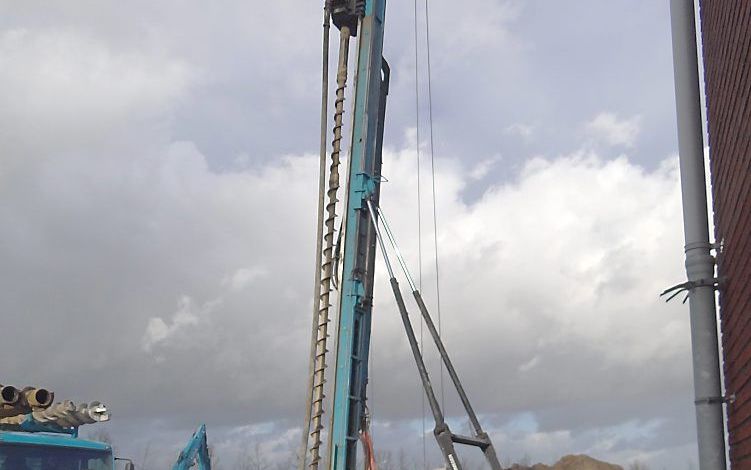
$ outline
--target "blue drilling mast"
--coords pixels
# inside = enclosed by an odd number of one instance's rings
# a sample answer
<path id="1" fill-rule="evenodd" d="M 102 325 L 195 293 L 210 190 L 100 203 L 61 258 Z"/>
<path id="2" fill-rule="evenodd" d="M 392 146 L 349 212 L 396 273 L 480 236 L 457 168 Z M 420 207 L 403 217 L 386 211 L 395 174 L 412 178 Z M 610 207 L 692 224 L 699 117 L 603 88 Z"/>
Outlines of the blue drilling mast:
<path id="1" fill-rule="evenodd" d="M 379 208 L 384 122 L 389 80 L 389 66 L 382 56 L 386 5 L 386 0 L 326 0 L 324 10 L 323 85 L 321 117 L 321 137 L 315 299 L 306 414 L 300 470 L 317 470 L 323 458 L 321 452 L 323 425 L 325 377 L 331 289 L 338 290 L 335 361 L 327 458 L 328 470 L 355 470 L 357 463 L 357 443 L 363 441 L 366 469 L 375 470 L 375 460 L 368 430 L 369 420 L 366 407 L 369 353 L 376 245 L 380 245 L 387 267 L 393 291 L 422 383 L 435 420 L 434 432 L 448 469 L 461 470 L 461 464 L 453 444 L 476 446 L 482 450 L 492 470 L 501 468 L 489 436 L 483 431 L 423 301 L 398 250 L 394 236 Z M 429 330 L 472 425 L 474 435 L 462 436 L 451 432 L 433 390 L 414 331 L 379 229 L 379 218 L 383 222 L 393 249 L 396 253 L 419 310 Z M 352 95 L 354 101 L 344 210 L 338 241 L 334 241 L 345 94 L 348 74 L 349 43 L 353 37 L 357 38 L 357 66 Z M 330 23 L 332 19 L 340 34 L 332 146 L 328 180 L 325 175 L 327 158 L 328 52 Z"/>
<path id="2" fill-rule="evenodd" d="M 355 465 L 356 447 L 364 424 L 374 274 L 375 240 L 374 227 L 368 213 L 366 202 L 372 199 L 377 205 L 381 175 L 381 153 L 386 97 L 388 90 L 389 69 L 382 55 L 385 8 L 385 0 L 367 0 L 358 25 L 359 40 L 354 98 L 354 111 L 345 215 L 342 256 L 343 275 L 340 288 L 335 372 L 330 451 L 330 468 L 334 470 L 352 469 Z M 347 21 L 334 16 L 335 23 L 345 25 Z M 353 5 L 355 12 L 363 6 Z"/>

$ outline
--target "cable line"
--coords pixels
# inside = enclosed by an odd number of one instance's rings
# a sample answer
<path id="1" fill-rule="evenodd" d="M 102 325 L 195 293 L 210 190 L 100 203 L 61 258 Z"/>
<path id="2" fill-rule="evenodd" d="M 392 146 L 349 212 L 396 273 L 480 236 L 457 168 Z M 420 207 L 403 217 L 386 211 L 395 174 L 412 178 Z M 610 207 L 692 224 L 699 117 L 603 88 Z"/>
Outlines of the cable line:
<path id="1" fill-rule="evenodd" d="M 435 259 L 435 276 L 436 302 L 438 322 L 438 329 L 439 335 L 442 335 L 442 323 L 441 308 L 439 258 L 436 199 L 435 170 L 434 149 L 433 116 L 432 109 L 433 105 L 432 96 L 432 88 L 430 52 L 430 25 L 428 0 L 425 0 L 425 19 L 426 41 L 426 50 L 428 97 L 428 109 L 430 152 L 431 172 L 432 200 L 433 231 Z M 444 366 L 442 362 L 440 365 L 440 391 L 442 407 L 445 409 L 444 381 Z"/>
<path id="2" fill-rule="evenodd" d="M 419 90 L 419 66 L 418 27 L 418 0 L 414 0 L 414 37 L 415 59 L 415 96 L 416 140 L 417 185 L 417 214 L 418 236 L 418 284 L 422 289 L 422 232 L 421 221 L 422 217 L 421 196 L 421 176 L 420 153 L 420 113 Z M 423 465 L 423 469 L 427 470 L 426 429 L 425 400 L 425 396 L 421 391 L 421 432 Z M 422 351 L 424 347 L 424 323 L 421 319 L 420 324 L 420 350 Z"/>

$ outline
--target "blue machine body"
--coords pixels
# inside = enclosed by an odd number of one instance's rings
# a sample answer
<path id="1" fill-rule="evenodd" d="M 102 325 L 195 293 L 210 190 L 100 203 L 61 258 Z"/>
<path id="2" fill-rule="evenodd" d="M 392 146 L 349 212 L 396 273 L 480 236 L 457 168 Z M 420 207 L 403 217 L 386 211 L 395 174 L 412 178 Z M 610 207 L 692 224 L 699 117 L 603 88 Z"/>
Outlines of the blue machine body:
<path id="1" fill-rule="evenodd" d="M 110 445 L 102 442 L 80 439 L 68 434 L 55 434 L 0 431 L 0 448 L 4 445 L 32 445 L 73 448 L 102 451 L 111 453 L 112 449 Z"/>
<path id="2" fill-rule="evenodd" d="M 68 435 L 74 437 L 78 437 L 78 427 L 63 427 L 53 422 L 40 422 L 34 419 L 32 414 L 28 414 L 20 424 L 16 425 L 0 425 L 0 430 L 13 431 L 19 431 L 31 433 L 37 433 L 41 432 Z"/>
<path id="3" fill-rule="evenodd" d="M 385 99 L 388 87 L 388 68 L 382 56 L 386 0 L 365 0 L 365 16 L 360 20 L 354 111 L 347 194 L 342 264 L 342 278 L 338 320 L 338 334 L 332 420 L 330 466 L 331 470 L 350 470 L 355 468 L 357 443 L 364 421 L 372 306 L 373 271 L 376 238 L 365 201 L 371 200 L 377 205 L 381 178 L 381 153 Z"/>
<path id="4" fill-rule="evenodd" d="M 109 469 L 114 469 L 115 458 L 110 444 L 78 438 L 78 427 L 66 428 L 53 423 L 38 423 L 30 414 L 21 424 L 12 426 L 4 425 L 3 428 L 13 430 L 0 430 L 0 465 L 10 448 L 19 449 L 22 445 L 24 458 L 33 458 L 38 455 L 42 458 L 55 456 L 55 449 L 59 449 L 69 455 L 71 450 L 80 450 L 88 456 L 96 455 L 96 460 L 100 459 L 107 462 Z M 211 470 L 210 456 L 207 441 L 205 425 L 202 424 L 195 432 L 185 447 L 180 453 L 176 462 L 173 466 L 173 470 L 187 470 L 196 466 L 200 470 Z"/>
<path id="5" fill-rule="evenodd" d="M 35 458 L 43 459 L 57 455 L 63 458 L 74 458 L 77 453 L 80 459 L 83 454 L 88 458 L 95 458 L 102 464 L 106 463 L 109 469 L 114 469 L 114 458 L 111 446 L 106 443 L 81 439 L 70 433 L 25 432 L 5 431 L 0 431 L 0 456 L 5 457 L 12 449 L 18 453 L 23 453 L 24 458 Z"/>

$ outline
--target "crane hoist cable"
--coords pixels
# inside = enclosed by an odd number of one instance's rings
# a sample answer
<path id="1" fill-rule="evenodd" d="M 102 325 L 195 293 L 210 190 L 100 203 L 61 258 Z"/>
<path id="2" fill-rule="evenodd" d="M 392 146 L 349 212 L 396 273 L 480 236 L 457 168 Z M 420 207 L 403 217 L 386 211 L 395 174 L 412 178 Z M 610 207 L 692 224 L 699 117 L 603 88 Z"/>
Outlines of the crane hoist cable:
<path id="1" fill-rule="evenodd" d="M 417 223 L 418 257 L 418 283 L 422 289 L 422 215 L 421 192 L 421 183 L 420 120 L 419 66 L 418 27 L 418 0 L 414 0 L 414 54 L 415 66 L 414 70 L 415 90 L 415 139 L 416 161 L 416 172 L 417 182 L 416 186 L 417 202 Z M 425 395 L 420 393 L 421 402 L 420 406 L 421 418 L 422 470 L 427 470 L 427 449 L 425 432 L 426 428 L 425 403 Z M 423 350 L 424 340 L 423 322 L 420 320 L 420 349 Z"/>
<path id="2" fill-rule="evenodd" d="M 433 115 L 432 110 L 433 105 L 432 94 L 432 72 L 430 56 L 430 38 L 430 24 L 428 0 L 425 0 L 425 5 L 424 9 L 425 13 L 426 49 L 427 82 L 428 100 L 428 115 L 429 131 L 431 176 L 433 232 L 434 246 L 435 283 L 436 299 L 436 306 L 438 322 L 438 329 L 439 335 L 442 335 L 442 319 L 440 289 L 440 281 L 439 258 L 437 213 L 436 182 L 436 177 L 434 151 Z M 440 365 L 440 394 L 442 407 L 445 409 L 444 379 L 444 368 L 442 362 Z"/>
<path id="3" fill-rule="evenodd" d="M 427 150 L 429 154 L 431 179 L 431 191 L 434 259 L 436 304 L 439 334 L 442 334 L 442 316 L 441 305 L 437 210 L 435 157 L 434 148 L 432 82 L 430 20 L 428 1 L 424 0 L 425 46 L 425 61 L 427 76 L 427 91 L 428 125 L 429 146 Z M 416 132 L 418 227 L 418 286 L 422 291 L 422 272 L 423 268 L 422 253 L 422 222 L 420 149 L 421 145 L 420 139 L 419 58 L 418 23 L 418 0 L 414 0 L 415 82 Z M 440 394 L 441 406 L 445 409 L 444 376 L 444 365 L 440 361 Z M 426 466 L 425 436 L 424 423 L 425 419 L 424 396 L 421 405 L 423 427 L 422 425 L 423 466 Z M 420 324 L 420 349 L 423 350 L 423 320 Z"/>

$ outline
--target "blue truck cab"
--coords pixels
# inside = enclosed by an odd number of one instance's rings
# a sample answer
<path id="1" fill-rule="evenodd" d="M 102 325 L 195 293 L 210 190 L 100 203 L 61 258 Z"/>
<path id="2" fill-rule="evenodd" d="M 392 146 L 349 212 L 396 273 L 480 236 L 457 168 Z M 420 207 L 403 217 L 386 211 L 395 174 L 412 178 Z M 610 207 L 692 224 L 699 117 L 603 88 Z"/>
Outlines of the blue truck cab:
<path id="1" fill-rule="evenodd" d="M 76 405 L 69 400 L 53 404 L 54 394 L 46 389 L 27 387 L 23 389 L 0 385 L 0 470 L 115 470 L 115 461 L 119 462 L 124 470 L 134 470 L 134 464 L 131 459 L 114 457 L 111 444 L 79 438 L 79 426 L 107 421 L 111 418 L 107 407 L 98 401 Z M 180 453 L 177 461 L 173 466 L 173 470 L 187 470 L 197 465 L 200 470 L 211 470 L 210 454 L 206 436 L 205 425 L 201 425 L 186 446 Z"/>
<path id="2" fill-rule="evenodd" d="M 0 431 L 0 470 L 114 470 L 114 459 L 112 447 L 106 443 L 81 439 L 69 434 L 61 434 Z"/>

